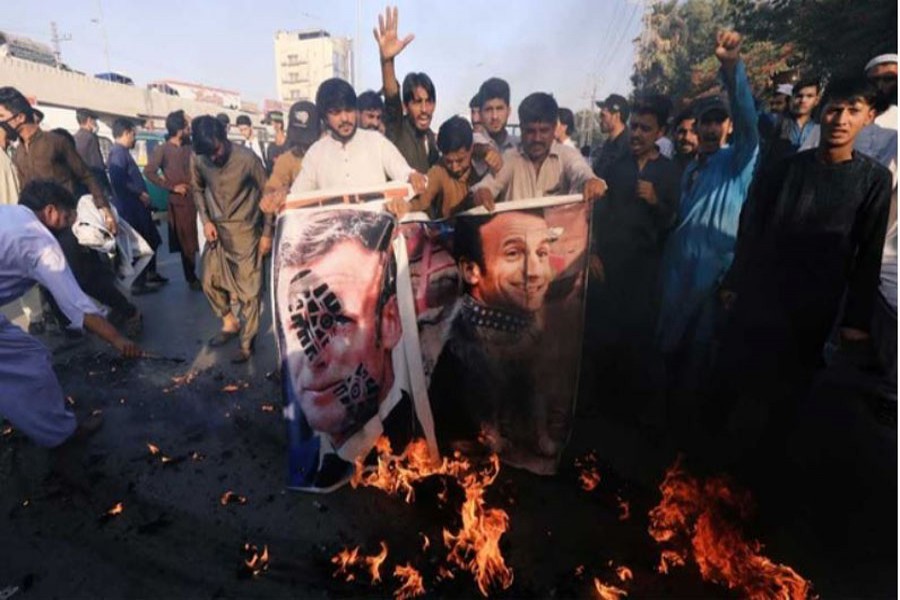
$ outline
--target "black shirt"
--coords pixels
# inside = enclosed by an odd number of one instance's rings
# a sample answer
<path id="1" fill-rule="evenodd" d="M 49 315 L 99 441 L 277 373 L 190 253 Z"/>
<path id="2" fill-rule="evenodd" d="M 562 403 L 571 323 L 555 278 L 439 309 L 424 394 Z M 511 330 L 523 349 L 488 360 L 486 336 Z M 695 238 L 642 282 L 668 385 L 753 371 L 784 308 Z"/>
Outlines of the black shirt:
<path id="1" fill-rule="evenodd" d="M 636 160 L 630 153 L 615 162 L 607 169 L 605 177 L 608 187 L 607 196 L 594 204 L 594 232 L 595 246 L 602 257 L 611 252 L 634 251 L 659 254 L 666 233 L 674 223 L 678 209 L 680 189 L 680 179 L 677 167 L 672 161 L 661 155 L 648 161 L 640 171 Z M 658 202 L 653 206 L 637 196 L 637 180 L 649 181 L 653 184 Z"/>
<path id="2" fill-rule="evenodd" d="M 616 138 L 608 140 L 603 145 L 599 154 L 595 159 L 593 165 L 593 169 L 596 175 L 601 178 L 606 179 L 608 170 L 616 161 L 623 157 L 631 155 L 630 142 L 630 135 L 626 127 Z"/>
<path id="3" fill-rule="evenodd" d="M 757 177 L 742 213 L 734 263 L 724 286 L 738 292 L 738 303 L 748 292 L 758 296 L 761 289 L 783 309 L 793 324 L 807 332 L 813 345 L 823 344 L 837 316 L 846 290 L 843 325 L 869 331 L 879 274 L 890 203 L 892 180 L 888 170 L 868 157 L 854 151 L 851 160 L 838 164 L 826 164 L 817 159 L 816 149 L 799 153 L 778 164 L 764 177 Z"/>

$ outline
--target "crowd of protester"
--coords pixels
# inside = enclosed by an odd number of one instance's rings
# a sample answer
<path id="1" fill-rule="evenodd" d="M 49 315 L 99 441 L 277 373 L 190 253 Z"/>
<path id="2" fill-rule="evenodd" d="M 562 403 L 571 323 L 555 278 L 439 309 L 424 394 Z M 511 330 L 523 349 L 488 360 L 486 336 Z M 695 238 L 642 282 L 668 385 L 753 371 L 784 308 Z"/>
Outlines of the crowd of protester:
<path id="1" fill-rule="evenodd" d="M 593 205 L 582 388 L 592 401 L 624 418 L 647 424 L 653 411 L 665 406 L 662 427 L 686 447 L 701 447 L 704 440 L 731 438 L 737 430 L 748 453 L 778 458 L 815 373 L 825 365 L 826 349 L 867 362 L 885 382 L 885 393 L 896 403 L 896 55 L 877 56 L 856 78 L 828 80 L 813 75 L 754 94 L 740 53 L 741 36 L 733 31 L 721 32 L 709 45 L 720 65 L 721 93 L 685 102 L 636 89 L 631 99 L 615 93 L 597 104 L 605 143 L 588 158 L 577 147 L 574 115 L 546 92 L 526 93 L 517 108 L 519 137 L 511 132 L 511 85 L 496 76 L 485 81 L 469 103 L 470 120 L 455 115 L 433 131 L 437 87 L 425 72 L 411 72 L 399 82 L 394 63 L 413 38 L 398 35 L 397 9 L 387 9 L 375 30 L 383 79 L 381 92 L 357 93 L 347 81 L 331 78 L 320 85 L 314 102 L 303 101 L 269 117 L 276 138 L 265 147 L 245 115 L 235 122 L 244 144 L 231 141 L 227 115 L 188 117 L 181 110 L 166 117 L 166 142 L 157 146 L 142 173 L 131 156 L 136 126 L 123 118 L 112 123 L 114 145 L 105 163 L 96 141 L 97 114 L 80 109 L 76 136 L 41 130 L 31 106 L 19 90 L 0 87 L 0 147 L 15 153 L 0 152 L 0 205 L 0 235 L 0 305 L 17 299 L 36 282 L 64 326 L 89 329 L 131 357 L 142 351 L 115 328 L 137 333 L 141 316 L 132 296 L 153 291 L 166 283 L 151 261 L 125 295 L 116 285 L 115 262 L 79 244 L 70 231 L 79 197 L 89 197 L 114 237 L 123 219 L 156 251 L 161 244 L 143 177 L 168 192 L 168 249 L 181 254 L 184 278 L 192 290 L 203 291 L 222 327 L 208 345 L 223 346 L 238 339 L 234 363 L 250 359 L 258 333 L 264 261 L 272 248 L 274 216 L 290 193 L 377 185 L 389 180 L 409 182 L 416 196 L 385 205 L 398 216 L 419 210 L 438 220 L 480 205 L 492 211 L 497 203 L 556 194 L 580 194 Z M 77 425 L 65 406 L 46 348 L 0 315 L 0 414 L 38 444 L 61 449 L 97 428 L 95 421 Z M 746 408 L 760 416 L 760 427 L 748 434 L 745 426 Z M 198 217 L 206 247 L 199 261 Z"/>

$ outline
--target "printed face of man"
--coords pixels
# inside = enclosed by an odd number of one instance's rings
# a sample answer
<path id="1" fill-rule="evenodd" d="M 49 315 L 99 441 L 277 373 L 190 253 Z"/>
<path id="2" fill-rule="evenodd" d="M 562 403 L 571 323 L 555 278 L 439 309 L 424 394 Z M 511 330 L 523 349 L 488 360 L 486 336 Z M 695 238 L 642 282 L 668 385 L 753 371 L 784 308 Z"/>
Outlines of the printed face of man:
<path id="1" fill-rule="evenodd" d="M 537 121 L 522 125 L 522 146 L 529 159 L 534 162 L 539 162 L 544 160 L 549 153 L 553 142 L 556 127 L 555 122 L 545 122 Z"/>
<path id="2" fill-rule="evenodd" d="M 379 109 L 368 109 L 359 111 L 359 126 L 363 129 L 380 131 L 382 127 L 383 112 Z"/>
<path id="3" fill-rule="evenodd" d="M 810 115 L 819 101 L 819 94 L 816 86 L 806 86 L 795 91 L 791 99 L 791 112 L 795 117 L 806 116 Z"/>
<path id="4" fill-rule="evenodd" d="M 550 262 L 551 234 L 546 222 L 542 217 L 521 212 L 506 212 L 499 214 L 480 228 L 484 265 L 483 271 L 476 263 L 468 262 L 463 264 L 464 276 L 474 298 L 487 306 L 530 313 L 540 310 L 553 277 L 553 272 Z"/>
<path id="5" fill-rule="evenodd" d="M 279 273 L 279 312 L 285 345 L 288 374 L 308 423 L 315 430 L 329 434 L 338 442 L 355 432 L 377 413 L 379 403 L 393 384 L 391 350 L 400 340 L 400 328 L 395 295 L 388 300 L 379 319 L 377 307 L 382 285 L 382 253 L 365 249 L 357 240 L 346 240 L 337 244 L 325 255 L 300 268 L 282 267 Z"/>
<path id="6" fill-rule="evenodd" d="M 336 108 L 327 110 L 325 117 L 328 128 L 338 140 L 345 142 L 350 140 L 355 133 L 357 124 L 357 111 L 349 108 Z"/>
<path id="7" fill-rule="evenodd" d="M 485 102 L 480 110 L 480 114 L 481 122 L 488 134 L 494 137 L 501 133 L 507 126 L 510 110 L 509 105 L 501 99 L 497 98 L 493 98 Z"/>
<path id="8" fill-rule="evenodd" d="M 412 98 L 406 105 L 407 112 L 412 122 L 418 131 L 424 132 L 430 128 L 435 107 L 435 103 L 434 99 L 430 97 L 427 91 L 422 86 L 414 88 Z"/>
<path id="9" fill-rule="evenodd" d="M 828 102 L 821 115 L 822 142 L 828 147 L 845 147 L 852 144 L 855 138 L 862 128 L 869 124 L 874 116 L 874 108 L 860 98 L 853 99 L 839 99 Z"/>
<path id="10" fill-rule="evenodd" d="M 656 151 L 656 142 L 662 135 L 662 131 L 653 114 L 644 113 L 640 114 L 632 114 L 630 120 L 630 144 L 632 153 L 636 156 L 642 156 Z"/>
<path id="11" fill-rule="evenodd" d="M 250 140 L 252 136 L 253 130 L 250 125 L 239 125 L 238 128 L 241 136 L 245 138 L 246 140 Z"/>
<path id="12" fill-rule="evenodd" d="M 682 155 L 693 155 L 697 150 L 699 141 L 695 129 L 695 119 L 692 118 L 688 119 L 683 119 L 678 125 L 676 131 L 676 148 L 678 153 Z"/>

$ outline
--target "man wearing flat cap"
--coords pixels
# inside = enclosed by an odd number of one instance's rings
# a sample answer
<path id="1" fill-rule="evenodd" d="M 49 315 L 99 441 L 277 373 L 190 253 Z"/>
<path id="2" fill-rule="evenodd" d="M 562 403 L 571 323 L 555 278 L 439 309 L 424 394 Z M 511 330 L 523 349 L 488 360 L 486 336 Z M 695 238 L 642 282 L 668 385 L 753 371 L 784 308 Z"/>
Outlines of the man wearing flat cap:
<path id="1" fill-rule="evenodd" d="M 596 175 L 605 180 L 610 166 L 619 160 L 630 155 L 630 137 L 626 126 L 630 110 L 629 102 L 622 96 L 617 94 L 611 94 L 604 100 L 596 103 L 600 110 L 600 127 L 602 132 L 608 136 L 599 154 L 594 160 L 593 169 Z"/>

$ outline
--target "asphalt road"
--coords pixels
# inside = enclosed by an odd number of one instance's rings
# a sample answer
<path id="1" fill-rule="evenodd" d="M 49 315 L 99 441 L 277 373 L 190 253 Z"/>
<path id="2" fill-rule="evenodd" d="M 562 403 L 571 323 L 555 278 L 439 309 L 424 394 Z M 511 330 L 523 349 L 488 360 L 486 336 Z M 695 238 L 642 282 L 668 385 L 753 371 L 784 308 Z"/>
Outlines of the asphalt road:
<path id="1" fill-rule="evenodd" d="M 265 376 L 276 367 L 270 316 L 265 310 L 257 352 L 248 364 L 235 366 L 226 360 L 235 347 L 213 350 L 204 343 L 219 328 L 202 293 L 190 291 L 182 280 L 177 256 L 163 253 L 159 270 L 172 281 L 158 293 L 136 299 L 145 316 L 144 348 L 157 354 L 185 358 L 184 364 L 120 360 L 97 339 L 75 344 L 51 335 L 42 339 L 56 349 L 55 366 L 77 414 L 103 410 L 105 426 L 92 440 L 85 456 L 90 493 L 70 489 L 48 474 L 48 454 L 15 432 L 0 434 L 0 598 L 198 598 L 391 596 L 400 584 L 390 575 L 395 565 L 411 563 L 424 573 L 427 594 L 442 597 L 479 597 L 478 589 L 467 575 L 437 582 L 440 543 L 422 551 L 422 535 L 440 541 L 442 529 L 459 526 L 453 496 L 446 507 L 437 501 L 433 485 L 424 485 L 412 506 L 375 489 L 346 487 L 326 496 L 285 492 L 285 438 L 276 384 Z M 615 582 L 615 566 L 631 567 L 635 579 L 623 585 L 631 597 L 731 597 L 724 587 L 702 581 L 695 563 L 662 575 L 657 572 L 659 549 L 647 534 L 647 512 L 660 500 L 656 487 L 678 450 L 663 438 L 610 416 L 599 400 L 581 402 L 561 474 L 546 478 L 504 467 L 486 497 L 489 504 L 507 510 L 511 527 L 500 543 L 515 582 L 500 597 L 594 597 L 592 578 Z M 896 425 L 879 418 L 868 400 L 832 381 L 825 380 L 798 436 L 794 464 L 773 466 L 789 484 L 768 495 L 746 532 L 764 542 L 764 553 L 810 579 L 821 597 L 897 597 L 897 466 Z M 372 585 L 363 577 L 348 583 L 333 578 L 330 557 L 348 545 L 374 555 L 383 539 L 390 545 L 383 583 Z M 592 450 L 600 457 L 601 484 L 589 493 L 580 488 L 573 461 Z M 245 543 L 269 548 L 269 569 L 255 577 L 242 568 Z M 221 504 L 222 495 L 229 490 L 247 499 L 245 503 Z M 618 498 L 629 501 L 630 517 L 622 521 Z M 121 501 L 122 514 L 106 517 L 107 511 Z M 148 442 L 160 448 L 159 456 L 149 453 Z M 192 380 L 176 379 L 192 371 L 198 373 Z"/>

